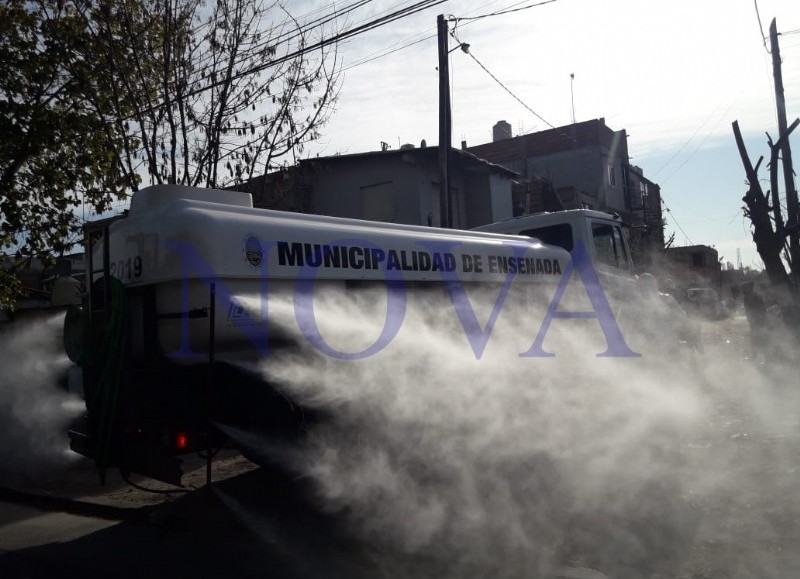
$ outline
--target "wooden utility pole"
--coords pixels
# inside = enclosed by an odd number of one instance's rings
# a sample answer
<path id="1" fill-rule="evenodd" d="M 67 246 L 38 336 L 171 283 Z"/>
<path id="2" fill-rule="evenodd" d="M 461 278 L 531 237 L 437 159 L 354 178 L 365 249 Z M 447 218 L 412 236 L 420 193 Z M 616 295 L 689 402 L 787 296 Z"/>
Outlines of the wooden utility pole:
<path id="1" fill-rule="evenodd" d="M 773 19 L 770 26 L 770 42 L 772 58 L 779 133 L 778 143 L 781 152 L 787 209 L 786 231 L 788 235 L 789 245 L 789 253 L 791 264 L 790 274 L 796 282 L 800 281 L 800 210 L 798 206 L 798 195 L 795 187 L 790 145 L 788 134 L 785 99 L 783 86 L 780 53 L 776 23 L 776 19 Z M 776 192 L 773 190 L 773 196 L 777 197 Z M 777 184 L 772 182 L 773 187 Z"/>
<path id="2" fill-rule="evenodd" d="M 439 69 L 439 165 L 440 181 L 439 185 L 440 215 L 440 227 L 452 228 L 452 218 L 451 214 L 449 172 L 451 148 L 451 114 L 449 77 L 448 26 L 444 15 L 438 15 L 437 20 Z"/>

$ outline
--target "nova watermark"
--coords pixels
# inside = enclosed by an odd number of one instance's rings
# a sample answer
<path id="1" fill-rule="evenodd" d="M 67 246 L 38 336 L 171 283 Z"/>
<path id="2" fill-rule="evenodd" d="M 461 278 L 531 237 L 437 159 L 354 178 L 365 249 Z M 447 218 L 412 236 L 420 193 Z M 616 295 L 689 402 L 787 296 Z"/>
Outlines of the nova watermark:
<path id="1" fill-rule="evenodd" d="M 218 302 L 231 305 L 231 311 L 247 312 L 248 323 L 236 324 L 262 358 L 269 356 L 269 329 L 270 255 L 275 251 L 283 267 L 293 267 L 296 272 L 292 296 L 295 318 L 301 334 L 317 350 L 330 357 L 343 360 L 360 360 L 373 356 L 387 347 L 401 330 L 407 312 L 408 290 L 404 271 L 421 271 L 438 276 L 439 281 L 426 281 L 443 285 L 476 359 L 481 359 L 509 293 L 513 280 L 521 273 L 561 275 L 531 348 L 518 356 L 528 358 L 555 357 L 554 353 L 544 351 L 544 341 L 554 321 L 558 319 L 596 319 L 606 341 L 607 349 L 595 357 L 640 357 L 626 343 L 589 255 L 582 242 L 578 242 L 563 270 L 557 260 L 546 260 L 524 257 L 531 246 L 527 243 L 504 240 L 500 244 L 512 254 L 501 259 L 505 265 L 504 277 L 486 323 L 482 326 L 468 296 L 464 281 L 457 272 L 455 253 L 461 243 L 456 241 L 419 240 L 420 252 L 388 250 L 362 239 L 343 239 L 327 244 L 302 244 L 258 239 L 251 234 L 247 238 L 245 254 L 250 265 L 258 269 L 260 306 L 258 313 L 244 306 L 191 244 L 186 242 L 166 242 L 165 246 L 179 255 L 181 267 L 181 341 L 177 350 L 167 355 L 173 358 L 203 358 L 203 354 L 192 351 L 189 341 L 190 282 L 197 279 L 209 287 L 214 284 Z M 344 264 L 348 269 L 380 271 L 387 294 L 387 309 L 380 335 L 371 345 L 356 353 L 341 352 L 326 342 L 319 329 L 315 312 L 314 288 L 322 267 L 342 268 Z M 585 311 L 567 311 L 560 309 L 566 289 L 575 275 L 580 282 L 593 309 Z M 462 258 L 462 272 L 476 272 L 478 267 L 483 267 L 479 256 L 464 254 Z"/>

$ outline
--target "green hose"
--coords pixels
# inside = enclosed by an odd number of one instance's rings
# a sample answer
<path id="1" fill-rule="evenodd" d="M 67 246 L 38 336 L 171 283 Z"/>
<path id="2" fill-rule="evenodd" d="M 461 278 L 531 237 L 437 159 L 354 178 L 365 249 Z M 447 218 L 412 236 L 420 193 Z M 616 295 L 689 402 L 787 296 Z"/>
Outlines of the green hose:
<path id="1" fill-rule="evenodd" d="M 121 281 L 115 278 L 104 278 L 110 285 L 110 311 L 106 313 L 107 321 L 102 336 L 102 341 L 97 350 L 87 357 L 90 361 L 86 366 L 95 366 L 98 372 L 96 381 L 87 380 L 85 386 L 85 395 L 92 437 L 97 441 L 96 464 L 102 475 L 104 468 L 111 465 L 112 446 L 116 431 L 120 384 L 126 356 L 128 333 L 128 302 L 125 288 Z M 94 371 L 90 371 L 90 375 L 94 375 Z"/>

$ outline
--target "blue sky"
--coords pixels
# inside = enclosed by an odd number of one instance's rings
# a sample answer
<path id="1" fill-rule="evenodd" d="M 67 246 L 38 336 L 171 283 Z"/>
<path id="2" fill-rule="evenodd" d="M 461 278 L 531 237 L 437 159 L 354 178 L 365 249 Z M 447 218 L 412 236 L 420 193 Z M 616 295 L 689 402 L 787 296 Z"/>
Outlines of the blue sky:
<path id="1" fill-rule="evenodd" d="M 451 56 L 454 143 L 480 144 L 491 140 L 491 126 L 501 118 L 512 124 L 514 135 L 571 123 L 570 73 L 574 73 L 575 118 L 579 121 L 603 117 L 612 129 L 628 131 L 631 160 L 662 187 L 662 195 L 669 209 L 668 232 L 676 231 L 676 244 L 714 244 L 727 261 L 736 262 L 736 249 L 740 248 L 743 265 L 760 266 L 741 207 L 745 175 L 732 136 L 731 122 L 738 119 L 754 162 L 762 154 L 768 157 L 765 132 L 777 135 L 770 55 L 763 44 L 754 0 L 558 0 L 509 14 L 460 21 L 455 31 L 460 41 L 470 43 L 470 52 L 528 107 L 511 97 L 469 56 L 456 49 Z M 438 141 L 438 92 L 436 15 L 478 16 L 535 3 L 510 0 L 476 1 L 447 2 L 431 10 L 355 38 L 339 48 L 345 70 L 338 108 L 319 142 L 307 154 L 353 153 L 378 149 L 382 140 L 392 145 Z M 780 40 L 789 123 L 800 114 L 800 31 L 800 11 L 795 0 L 757 0 L 764 35 L 773 17 L 777 18 Z M 406 2 L 373 2 L 368 9 L 375 13 Z M 417 44 L 363 64 L 358 62 L 418 40 Z M 800 164 L 800 129 L 791 141 Z M 291 7 L 302 13 L 307 3 L 297 2 Z"/>
<path id="2" fill-rule="evenodd" d="M 731 138 L 710 143 L 695 152 L 689 151 L 676 158 L 655 176 L 655 181 L 661 183 L 665 202 L 670 211 L 666 214 L 668 232 L 675 232 L 675 245 L 705 244 L 716 247 L 722 259 L 737 265 L 737 249 L 740 250 L 742 265 L 758 268 L 763 267 L 750 237 L 749 221 L 742 213 L 742 197 L 746 190 L 744 171 L 731 133 Z M 671 159 L 673 152 L 652 154 L 638 160 L 647 175 L 655 172 Z M 749 139 L 748 150 L 754 163 L 762 153 L 768 158 L 765 140 L 756 136 Z M 766 171 L 762 168 L 761 177 L 768 178 Z M 765 192 L 769 184 L 762 183 Z"/>

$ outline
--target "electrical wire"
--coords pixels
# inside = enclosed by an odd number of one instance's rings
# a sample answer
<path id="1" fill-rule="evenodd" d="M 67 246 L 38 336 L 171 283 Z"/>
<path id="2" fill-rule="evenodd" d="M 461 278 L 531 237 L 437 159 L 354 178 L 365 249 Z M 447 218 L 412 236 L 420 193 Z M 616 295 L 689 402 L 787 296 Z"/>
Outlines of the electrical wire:
<path id="1" fill-rule="evenodd" d="M 385 12 L 378 17 L 355 26 L 345 31 L 311 45 L 289 53 L 271 61 L 240 71 L 229 77 L 216 82 L 209 82 L 203 86 L 192 89 L 182 95 L 185 99 L 225 83 L 236 80 L 248 75 L 260 72 L 270 67 L 277 66 L 294 58 L 337 42 L 350 39 L 360 34 L 443 3 L 447 0 L 424 0 L 389 13 Z M 310 30 L 329 22 L 368 3 L 371 0 L 359 0 L 348 5 L 343 8 L 306 23 L 292 31 L 279 35 L 278 40 L 286 43 L 305 34 Z M 475 16 L 451 17 L 450 21 L 464 21 L 462 27 L 488 17 L 503 15 L 552 3 L 557 0 L 547 0 L 525 6 L 517 7 L 521 2 L 495 12 Z M 382 51 L 360 60 L 342 69 L 349 70 L 433 38 L 435 33 L 418 39 L 414 39 L 397 47 Z M 470 54 L 479 66 L 509 94 L 537 118 L 553 129 L 559 130 L 554 125 L 545 119 L 524 102 L 483 65 L 474 55 Z M 162 103 L 145 109 L 140 112 L 154 112 L 166 105 Z M 572 141 L 572 137 L 561 132 L 564 136 Z M 268 41 L 274 46 L 274 38 Z"/>
<path id="2" fill-rule="evenodd" d="M 754 0 L 754 4 L 758 22 L 760 32 L 763 45 L 765 50 L 767 54 L 771 54 L 769 49 L 767 48 L 766 41 L 766 36 L 764 35 L 762 22 L 760 16 L 758 4 L 758 0 Z"/>
<path id="3" fill-rule="evenodd" d="M 688 139 L 683 142 L 673 155 L 656 170 L 652 174 L 651 178 L 655 179 L 657 175 L 673 161 L 684 149 L 691 142 L 695 139 L 699 133 L 703 130 L 710 119 L 716 114 L 722 103 L 718 103 L 714 110 L 708 115 L 706 117 L 703 122 Z"/>
<path id="4" fill-rule="evenodd" d="M 212 70 L 217 64 L 212 62 L 203 67 L 198 67 L 194 73 L 195 78 L 181 94 L 181 99 L 189 99 L 228 82 L 234 83 L 248 76 L 257 74 L 268 68 L 278 66 L 316 50 L 321 50 L 331 44 L 348 40 L 356 36 L 443 3 L 447 0 L 422 0 L 381 11 L 376 17 L 362 20 L 346 30 L 307 46 L 302 45 L 297 49 L 272 60 L 235 71 L 233 75 L 220 74 L 219 80 L 213 79 L 207 74 L 203 78 L 203 73 Z M 364 6 L 373 0 L 357 0 L 340 9 L 327 13 L 316 19 L 298 26 L 292 30 L 278 36 L 279 43 L 288 44 L 296 38 L 301 38 L 312 30 Z M 137 117 L 158 114 L 167 104 L 167 98 L 163 101 L 144 105 L 123 120 L 133 120 Z M 263 122 L 252 120 L 247 128 L 253 130 L 257 123 L 259 127 L 268 125 L 270 121 L 264 119 Z M 276 38 L 271 38 L 262 45 L 270 44 L 274 50 Z M 278 95 L 272 95 L 274 100 Z M 292 20 L 297 21 L 289 15 Z"/>
<path id="5" fill-rule="evenodd" d="M 462 28 L 479 20 L 489 17 L 502 15 L 529 9 L 552 3 L 558 0 L 547 0 L 527 6 L 516 7 L 525 2 L 520 2 L 510 5 L 508 8 L 494 12 L 472 17 L 453 17 L 452 19 L 456 24 L 456 28 L 463 20 Z M 525 108 L 535 116 L 551 128 L 558 130 L 555 126 L 545 119 L 524 102 L 483 65 L 471 51 L 466 53 L 502 88 Z M 455 29 L 450 32 L 459 44 L 463 43 L 458 39 Z M 570 136 L 558 131 L 564 136 L 571 140 L 574 140 Z"/>
<path id="6" fill-rule="evenodd" d="M 427 29 L 412 35 L 372 53 L 369 55 L 345 67 L 341 70 L 346 71 L 356 67 L 390 55 L 415 45 L 437 37 L 437 33 L 428 34 Z M 462 20 L 467 20 L 460 26 L 463 28 L 477 21 L 469 17 L 452 17 L 448 20 L 458 22 Z M 485 7 L 497 3 L 501 0 L 494 0 L 483 6 Z M 421 38 L 417 38 L 422 35 L 426 35 Z M 472 12 L 478 11 L 475 8 Z"/>
<path id="7" fill-rule="evenodd" d="M 327 15 L 314 21 L 304 23 L 288 33 L 280 35 L 276 38 L 268 37 L 272 29 L 266 33 L 268 39 L 263 43 L 254 45 L 253 50 L 257 50 L 261 46 L 267 46 L 288 43 L 307 34 L 315 28 L 322 28 L 324 25 L 336 20 L 373 0 L 359 0 L 359 2 L 334 11 Z M 387 9 L 377 13 L 376 17 L 388 14 L 391 9 Z M 360 23 L 366 23 L 369 19 L 361 19 Z M 282 38 L 287 34 L 292 34 L 284 39 Z M 296 20 L 301 21 L 302 17 Z M 240 62 L 234 64 L 241 64 Z"/>
<path id="8" fill-rule="evenodd" d="M 711 127 L 705 136 L 685 160 L 670 173 L 660 182 L 662 186 L 665 184 L 687 164 L 702 147 L 715 132 L 721 121 L 726 118 L 729 112 L 733 106 L 735 101 L 733 101 L 719 118 L 712 128 Z"/>
<path id="9" fill-rule="evenodd" d="M 284 28 L 288 20 L 283 21 L 276 25 L 272 25 L 267 30 L 258 32 L 260 37 L 265 37 L 264 41 L 255 43 L 249 47 L 249 52 L 253 52 L 270 47 L 276 47 L 281 44 L 289 44 L 293 40 L 301 38 L 315 28 L 319 28 L 373 1 L 371 0 L 357 0 L 353 3 L 337 9 L 335 3 L 306 13 L 296 18 L 291 15 L 282 4 L 277 4 L 287 15 L 289 19 L 297 23 L 297 27 L 278 33 L 276 37 L 275 32 Z M 207 51 L 204 56 L 200 56 L 193 72 L 195 76 L 203 77 L 205 72 L 214 68 L 216 63 L 206 65 L 205 63 L 214 60 L 214 51 Z M 215 27 L 216 23 L 210 18 L 189 31 L 191 36 L 207 34 L 205 29 Z M 332 12 L 310 21 L 301 23 L 303 19 L 322 12 L 328 8 L 333 8 Z M 233 63 L 234 67 L 244 61 L 240 60 Z"/>
<path id="10" fill-rule="evenodd" d="M 681 232 L 686 240 L 690 245 L 694 245 L 694 244 L 684 230 L 680 225 L 672 212 L 662 197 L 661 202 L 666 212 L 670 214 L 676 226 Z"/>
<path id="11" fill-rule="evenodd" d="M 184 94 L 184 99 L 194 96 L 225 82 L 236 80 L 250 74 L 256 74 L 271 66 L 275 66 L 311 51 L 320 49 L 332 43 L 349 39 L 357 35 L 442 3 L 447 0 L 429 0 L 410 5 L 404 8 L 387 14 L 388 11 L 383 12 L 378 18 L 365 22 L 346 31 L 259 66 L 240 71 L 231 78 L 209 83 L 204 86 L 195 88 Z M 291 36 L 282 35 L 277 38 L 287 37 L 283 42 L 288 42 L 307 33 L 311 29 L 322 26 L 336 18 L 366 4 L 369 0 L 360 0 L 297 28 Z M 342 69 L 344 71 L 378 59 L 433 38 L 437 35 L 432 34 L 422 38 L 413 40 L 398 47 L 374 54 Z M 503 14 L 557 1 L 550 0 L 521 8 L 510 8 L 496 12 L 475 17 L 462 17 L 465 26 L 486 17 Z M 536 116 L 551 127 L 555 128 L 524 103 L 508 89 L 504 87 L 508 92 Z M 142 108 L 141 113 L 152 113 L 166 105 L 162 103 L 152 107 Z M 481 65 L 492 77 L 494 77 L 487 69 Z"/>
<path id="12" fill-rule="evenodd" d="M 341 71 L 346 71 L 351 69 L 395 53 L 415 45 L 436 37 L 435 33 L 393 49 L 392 50 L 384 49 L 386 51 L 378 51 L 367 57 L 359 60 L 350 65 L 343 67 Z"/>
<path id="13" fill-rule="evenodd" d="M 466 53 L 503 89 L 526 109 L 551 128 L 557 130 L 557 127 L 552 124 L 540 115 L 524 102 L 505 85 L 479 61 L 471 51 Z"/>
<path id="14" fill-rule="evenodd" d="M 457 21 L 472 21 L 494 16 L 498 16 L 521 11 L 537 7 L 556 2 L 558 0 L 546 0 L 526 6 L 515 8 L 511 8 L 504 10 L 472 17 L 464 17 L 456 18 Z"/>
<path id="15" fill-rule="evenodd" d="M 226 83 L 228 83 L 282 64 L 307 53 L 315 51 L 343 40 L 349 39 L 443 3 L 448 0 L 422 0 L 409 6 L 376 18 L 329 37 L 258 65 L 236 72 L 217 81 L 212 80 L 203 86 L 191 89 L 182 94 L 182 98 L 189 98 Z M 154 113 L 167 105 L 162 102 L 150 107 L 143 107 L 138 113 Z M 122 120 L 132 120 L 136 115 L 131 115 Z M 200 83 L 206 79 L 201 79 L 196 82 Z"/>

